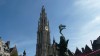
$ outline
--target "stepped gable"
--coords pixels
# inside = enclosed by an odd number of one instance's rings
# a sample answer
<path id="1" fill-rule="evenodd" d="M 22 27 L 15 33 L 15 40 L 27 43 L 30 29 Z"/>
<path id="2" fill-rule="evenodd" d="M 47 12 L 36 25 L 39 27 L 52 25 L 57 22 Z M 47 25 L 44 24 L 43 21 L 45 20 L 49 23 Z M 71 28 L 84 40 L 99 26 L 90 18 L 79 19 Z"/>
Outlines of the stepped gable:
<path id="1" fill-rule="evenodd" d="M 78 56 L 82 54 L 82 53 L 77 47 L 74 55 L 74 56 Z"/>
<path id="2" fill-rule="evenodd" d="M 92 52 L 92 50 L 87 44 L 85 47 L 84 53 L 88 53 Z"/>

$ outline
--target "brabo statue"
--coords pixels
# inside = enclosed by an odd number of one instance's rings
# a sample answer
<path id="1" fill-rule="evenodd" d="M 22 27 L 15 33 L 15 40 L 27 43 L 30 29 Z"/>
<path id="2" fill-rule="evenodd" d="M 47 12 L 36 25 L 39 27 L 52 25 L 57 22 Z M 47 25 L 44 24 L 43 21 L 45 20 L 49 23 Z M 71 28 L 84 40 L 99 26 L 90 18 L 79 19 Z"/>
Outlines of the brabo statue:
<path id="1" fill-rule="evenodd" d="M 66 41 L 66 40 L 63 34 L 62 35 L 62 30 L 67 28 L 64 28 L 67 26 L 60 24 L 59 27 L 60 35 L 61 33 L 60 40 L 59 47 L 60 55 L 58 56 L 68 56 L 68 47 L 67 49 L 68 42 L 69 40 Z"/>

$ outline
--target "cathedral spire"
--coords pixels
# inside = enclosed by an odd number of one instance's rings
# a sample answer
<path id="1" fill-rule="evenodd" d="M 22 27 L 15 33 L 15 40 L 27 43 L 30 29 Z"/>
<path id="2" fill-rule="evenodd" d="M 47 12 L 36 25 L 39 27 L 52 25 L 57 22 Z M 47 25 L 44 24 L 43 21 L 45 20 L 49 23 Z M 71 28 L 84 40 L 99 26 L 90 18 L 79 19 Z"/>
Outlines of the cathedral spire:
<path id="1" fill-rule="evenodd" d="M 45 11 L 44 4 L 42 7 L 42 11 Z"/>
<path id="2" fill-rule="evenodd" d="M 48 27 L 48 32 L 49 30 L 49 25 L 48 25 L 49 23 L 47 19 L 47 14 L 46 14 L 44 6 L 43 5 L 41 9 L 40 18 L 38 24 L 38 29 L 42 28 L 41 29 L 41 30 L 45 30 L 45 26 L 47 26 L 46 29 Z"/>
<path id="3" fill-rule="evenodd" d="M 40 15 L 42 16 L 46 16 L 44 5 L 43 4 Z"/>
<path id="4" fill-rule="evenodd" d="M 40 15 L 41 18 L 39 19 L 47 19 L 47 17 L 44 6 L 43 4 Z"/>
<path id="5" fill-rule="evenodd" d="M 50 36 L 49 23 L 47 19 L 47 17 L 44 6 L 42 6 L 41 13 L 40 14 L 40 18 L 38 22 L 38 28 L 37 35 L 37 39 L 36 52 L 36 56 L 49 56 L 49 53 L 50 49 L 49 51 L 50 47 Z"/>

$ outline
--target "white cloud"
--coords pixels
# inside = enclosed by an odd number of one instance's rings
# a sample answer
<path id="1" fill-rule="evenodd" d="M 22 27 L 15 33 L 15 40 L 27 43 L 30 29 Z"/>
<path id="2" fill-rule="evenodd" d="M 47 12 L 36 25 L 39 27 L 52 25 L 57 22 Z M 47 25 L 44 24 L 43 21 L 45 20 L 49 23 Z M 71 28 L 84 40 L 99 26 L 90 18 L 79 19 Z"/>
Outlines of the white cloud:
<path id="1" fill-rule="evenodd" d="M 100 0 L 77 0 L 74 4 L 77 6 L 79 6 L 83 8 L 94 9 L 98 8 L 97 9 L 99 8 L 100 10 Z"/>
<path id="2" fill-rule="evenodd" d="M 80 32 L 80 36 L 82 36 L 86 37 L 87 36 L 88 38 L 91 34 L 91 36 L 96 35 L 99 35 L 100 29 L 99 31 L 100 27 L 100 12 L 99 14 L 100 10 L 99 12 L 100 8 L 100 0 L 78 0 L 74 2 L 74 4 L 78 9 L 79 10 L 82 12 L 86 12 L 87 13 L 82 15 L 84 15 L 88 18 L 83 18 L 89 21 L 87 22 L 89 23 L 83 22 L 85 23 L 81 28 L 79 34 Z M 84 35 L 85 35 L 86 36 L 84 36 Z M 96 37 L 97 36 L 95 36 L 95 37 Z"/>
<path id="3" fill-rule="evenodd" d="M 77 37 L 80 37 L 81 44 L 82 42 L 85 47 L 85 44 L 88 44 L 91 48 L 90 40 L 94 40 L 97 39 L 98 36 L 100 36 L 100 16 L 96 16 L 95 18 L 91 20 L 87 23 L 84 25 L 83 26 L 80 31 L 79 33 L 81 34 Z M 79 43 L 80 45 L 80 42 Z"/>
<path id="4" fill-rule="evenodd" d="M 87 33 L 94 30 L 97 31 L 95 30 L 99 31 L 100 25 L 100 16 L 96 16 L 94 19 L 84 25 L 81 30 L 83 31 L 81 32 Z"/>
<path id="5" fill-rule="evenodd" d="M 75 43 L 70 45 L 73 46 L 77 47 L 81 50 L 82 47 L 85 47 L 86 44 L 90 46 L 91 47 L 90 39 L 91 40 L 95 40 L 100 34 L 100 16 L 96 16 L 95 18 L 91 20 L 87 23 L 81 27 L 79 32 L 77 32 L 78 34 L 74 40 L 72 38 L 73 42 L 71 43 Z M 75 40 L 79 40 L 80 41 L 75 41 Z M 79 45 L 80 45 L 80 46 L 79 47 Z M 74 48 L 74 50 L 75 50 L 75 49 Z"/>

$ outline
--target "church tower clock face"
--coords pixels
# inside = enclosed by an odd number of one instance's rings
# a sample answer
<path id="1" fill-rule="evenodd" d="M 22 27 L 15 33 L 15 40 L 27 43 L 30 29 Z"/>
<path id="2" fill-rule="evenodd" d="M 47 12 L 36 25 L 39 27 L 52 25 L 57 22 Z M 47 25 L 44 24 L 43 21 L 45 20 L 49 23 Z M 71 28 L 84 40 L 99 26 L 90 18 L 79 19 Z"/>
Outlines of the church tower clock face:
<path id="1" fill-rule="evenodd" d="M 45 26 L 45 30 L 48 31 L 48 26 Z"/>

